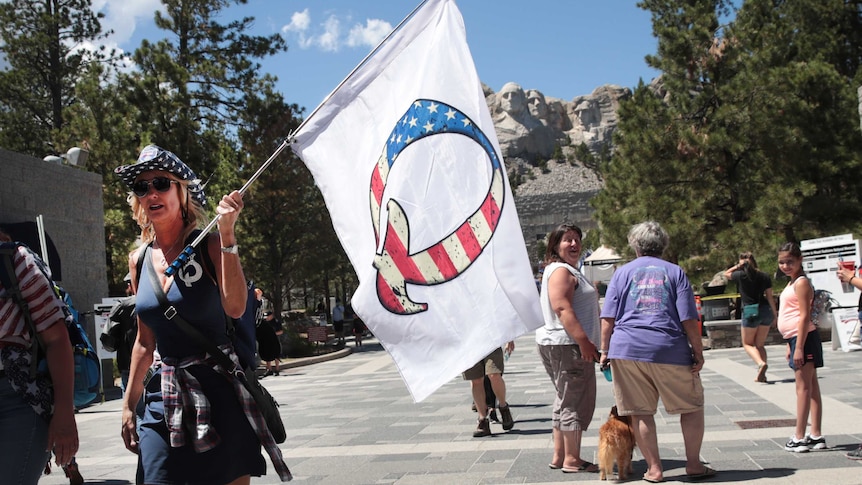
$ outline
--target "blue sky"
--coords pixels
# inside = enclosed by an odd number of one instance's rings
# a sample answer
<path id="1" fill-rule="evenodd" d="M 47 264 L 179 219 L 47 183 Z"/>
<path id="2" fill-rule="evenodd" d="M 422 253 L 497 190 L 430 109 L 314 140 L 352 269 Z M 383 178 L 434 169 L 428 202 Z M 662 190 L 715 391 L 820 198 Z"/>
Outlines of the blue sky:
<path id="1" fill-rule="evenodd" d="M 497 92 L 506 82 L 516 82 L 526 89 L 537 89 L 547 96 L 567 100 L 590 93 L 598 86 L 609 83 L 633 88 L 641 77 L 647 83 L 658 73 L 645 65 L 644 56 L 655 52 L 656 42 L 652 36 L 649 13 L 637 8 L 634 1 L 609 0 L 534 0 L 527 2 L 508 0 L 461 0 L 456 2 L 464 18 L 469 45 L 481 80 Z M 307 115 L 324 99 L 385 35 L 419 4 L 421 0 L 249 0 L 246 5 L 233 6 L 224 11 L 224 20 L 242 16 L 255 16 L 254 32 L 263 35 L 280 32 L 288 43 L 288 51 L 263 61 L 263 71 L 279 77 L 278 88 L 288 101 L 305 107 Z M 155 28 L 152 19 L 154 10 L 160 6 L 159 0 L 93 0 L 94 7 L 107 14 L 102 26 L 116 30 L 111 42 L 126 51 L 133 51 L 144 37 L 152 41 L 164 37 L 164 32 Z"/>

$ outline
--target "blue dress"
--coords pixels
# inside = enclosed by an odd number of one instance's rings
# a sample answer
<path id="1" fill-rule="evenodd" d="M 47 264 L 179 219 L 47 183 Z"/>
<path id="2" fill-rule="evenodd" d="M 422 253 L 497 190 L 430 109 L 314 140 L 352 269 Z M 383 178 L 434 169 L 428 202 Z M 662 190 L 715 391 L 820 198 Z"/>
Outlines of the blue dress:
<path id="1" fill-rule="evenodd" d="M 210 404 L 210 423 L 222 440 L 214 449 L 197 454 L 190 443 L 180 448 L 171 448 L 168 429 L 164 419 L 164 409 L 161 397 L 160 379 L 150 380 L 144 394 L 144 411 L 138 422 L 141 456 L 145 483 L 155 485 L 194 484 L 207 485 L 228 483 L 244 475 L 260 476 L 266 473 L 266 465 L 261 452 L 260 440 L 247 420 L 232 384 L 222 376 L 207 366 L 199 365 L 187 369 L 198 380 Z M 200 264 L 193 259 L 179 273 L 167 293 L 168 299 L 182 317 L 219 346 L 231 341 L 225 333 L 225 317 L 218 288 L 212 278 L 204 272 Z M 138 286 L 136 311 L 145 324 L 154 332 L 158 350 L 163 360 L 180 359 L 204 353 L 176 324 L 166 318 L 157 300 L 147 271 L 143 269 Z"/>

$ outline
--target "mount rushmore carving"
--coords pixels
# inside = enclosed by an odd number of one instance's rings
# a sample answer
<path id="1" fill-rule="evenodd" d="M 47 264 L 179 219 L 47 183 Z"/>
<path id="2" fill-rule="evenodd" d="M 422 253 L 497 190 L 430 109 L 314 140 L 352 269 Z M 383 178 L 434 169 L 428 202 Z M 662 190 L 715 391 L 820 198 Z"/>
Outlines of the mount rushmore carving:
<path id="1" fill-rule="evenodd" d="M 504 85 L 498 93 L 483 85 L 484 93 L 495 125 L 503 157 L 508 158 L 520 158 L 533 162 L 551 157 L 557 145 L 576 147 L 584 142 L 593 153 L 599 153 L 602 147 L 611 143 L 611 138 L 618 121 L 616 114 L 621 100 L 631 97 L 631 89 L 613 85 L 604 85 L 594 90 L 592 94 L 576 97 L 570 102 L 544 96 L 540 91 L 532 89 L 526 91 L 516 83 L 511 82 Z"/>

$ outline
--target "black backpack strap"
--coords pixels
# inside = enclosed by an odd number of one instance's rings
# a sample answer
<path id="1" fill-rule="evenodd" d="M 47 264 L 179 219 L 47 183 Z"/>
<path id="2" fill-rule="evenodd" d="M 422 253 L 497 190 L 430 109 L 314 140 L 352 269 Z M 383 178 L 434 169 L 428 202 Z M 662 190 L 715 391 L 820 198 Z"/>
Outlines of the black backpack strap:
<path id="1" fill-rule="evenodd" d="M 3 243 L 0 247 L 0 280 L 7 294 L 20 308 L 27 326 L 31 334 L 31 350 L 30 377 L 33 378 L 36 376 L 39 349 L 44 347 L 41 337 L 38 333 L 27 303 L 20 290 L 18 283 L 18 279 L 14 269 L 14 256 L 17 252 L 18 245 L 13 243 Z M 48 284 L 53 284 L 50 280 Z"/>
<path id="2" fill-rule="evenodd" d="M 18 289 L 17 281 L 17 277 L 14 271 L 14 263 L 12 259 L 13 255 L 17 252 L 17 246 L 10 243 L 2 243 L 0 246 L 0 255 L 3 259 L 3 263 L 0 267 L 0 282 L 10 295 Z"/>
<path id="3" fill-rule="evenodd" d="M 150 241 L 149 243 L 141 247 L 138 252 L 138 256 L 136 264 L 136 289 L 139 285 L 144 263 L 144 258 L 148 255 L 148 250 L 152 245 L 154 241 Z"/>
<path id="4" fill-rule="evenodd" d="M 207 244 L 209 235 L 208 233 L 201 241 L 199 245 L 195 247 L 195 254 L 199 255 L 205 267 L 206 271 L 210 274 L 217 286 L 218 286 L 218 278 L 213 260 L 210 255 Z M 236 329 L 236 325 L 234 319 L 225 313 L 225 317 L 226 333 L 231 340 L 235 339 Z M 193 240 L 200 231 L 196 230 L 190 235 L 189 240 Z"/>

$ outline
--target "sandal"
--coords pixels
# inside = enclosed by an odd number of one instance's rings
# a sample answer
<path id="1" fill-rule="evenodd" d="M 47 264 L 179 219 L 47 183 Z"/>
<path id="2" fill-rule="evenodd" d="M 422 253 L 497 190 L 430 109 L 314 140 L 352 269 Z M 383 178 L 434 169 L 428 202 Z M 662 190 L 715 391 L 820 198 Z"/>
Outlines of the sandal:
<path id="1" fill-rule="evenodd" d="M 698 474 L 688 474 L 686 475 L 689 480 L 701 480 L 713 477 L 717 474 L 717 471 L 707 466 L 704 466 L 704 471 Z"/>
<path id="2" fill-rule="evenodd" d="M 768 364 L 764 363 L 758 366 L 758 372 L 756 377 L 755 382 L 759 382 L 763 383 L 767 382 L 766 375 L 766 373 L 768 368 Z"/>
<path id="3" fill-rule="evenodd" d="M 597 465 L 589 462 L 585 460 L 582 464 L 574 468 L 562 467 L 562 473 L 580 473 L 582 472 L 597 473 L 599 470 Z"/>

